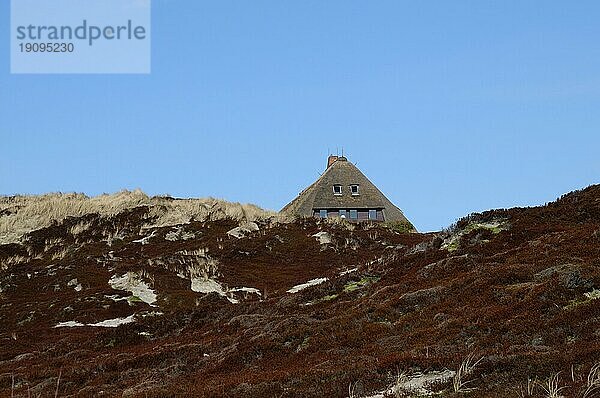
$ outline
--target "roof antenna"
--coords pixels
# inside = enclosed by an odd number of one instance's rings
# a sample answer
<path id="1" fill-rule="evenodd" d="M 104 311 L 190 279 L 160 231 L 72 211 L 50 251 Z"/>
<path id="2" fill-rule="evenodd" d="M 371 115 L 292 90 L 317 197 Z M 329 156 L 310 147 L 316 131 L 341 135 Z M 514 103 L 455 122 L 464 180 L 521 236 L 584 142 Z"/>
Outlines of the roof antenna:
<path id="1" fill-rule="evenodd" d="M 341 151 L 342 149 L 342 157 L 344 157 L 344 148 L 342 147 Z"/>

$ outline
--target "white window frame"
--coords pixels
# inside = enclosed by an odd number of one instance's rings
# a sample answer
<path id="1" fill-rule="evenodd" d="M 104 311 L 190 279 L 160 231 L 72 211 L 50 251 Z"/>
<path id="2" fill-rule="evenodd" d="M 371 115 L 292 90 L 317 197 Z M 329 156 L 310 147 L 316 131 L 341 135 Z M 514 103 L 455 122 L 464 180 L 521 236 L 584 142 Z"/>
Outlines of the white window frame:
<path id="1" fill-rule="evenodd" d="M 358 220 L 358 210 L 354 209 L 350 209 L 352 210 L 349 210 L 350 219 L 353 220 Z M 356 216 L 354 217 L 352 217 L 353 211 Z"/>
<path id="2" fill-rule="evenodd" d="M 339 196 L 343 194 L 343 189 L 342 185 L 338 184 L 334 184 L 333 187 L 333 191 L 334 195 Z M 339 192 L 336 192 L 336 188 L 339 188 Z"/>
<path id="3" fill-rule="evenodd" d="M 326 209 L 322 209 L 320 210 L 319 211 L 319 217 L 322 218 L 328 218 L 328 211 Z M 324 217 L 323 215 L 324 213 Z"/>
<path id="4" fill-rule="evenodd" d="M 371 220 L 377 220 L 377 210 L 375 209 L 369 209 L 368 214 L 368 219 Z M 371 216 L 373 214 L 375 215 L 373 219 Z"/>
<path id="5" fill-rule="evenodd" d="M 350 191 L 352 196 L 356 196 L 360 195 L 359 190 L 359 185 L 357 184 L 353 184 L 351 185 L 350 186 Z M 356 192 L 354 191 L 355 189 L 356 191 Z"/>

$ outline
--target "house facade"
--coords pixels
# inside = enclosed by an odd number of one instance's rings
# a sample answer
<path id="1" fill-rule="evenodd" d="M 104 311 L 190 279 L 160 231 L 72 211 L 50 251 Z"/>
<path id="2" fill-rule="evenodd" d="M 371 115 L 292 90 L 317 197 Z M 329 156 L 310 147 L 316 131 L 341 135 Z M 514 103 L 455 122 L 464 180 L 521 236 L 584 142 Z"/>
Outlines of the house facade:
<path id="1" fill-rule="evenodd" d="M 357 167 L 342 156 L 329 156 L 326 169 L 319 179 L 299 194 L 297 198 L 283 208 L 281 212 L 302 216 L 312 216 L 322 218 L 340 217 L 352 221 L 381 221 L 409 223 L 402 211 L 389 200 L 383 194 Z"/>

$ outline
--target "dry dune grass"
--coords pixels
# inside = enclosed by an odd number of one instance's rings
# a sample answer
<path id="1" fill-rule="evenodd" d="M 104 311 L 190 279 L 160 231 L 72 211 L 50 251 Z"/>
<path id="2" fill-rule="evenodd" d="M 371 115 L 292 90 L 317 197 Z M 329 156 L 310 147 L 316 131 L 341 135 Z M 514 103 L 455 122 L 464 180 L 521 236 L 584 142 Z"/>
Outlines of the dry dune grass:
<path id="1" fill-rule="evenodd" d="M 243 221 L 256 221 L 268 219 L 278 219 L 277 213 L 264 210 L 254 205 L 228 202 L 212 198 L 186 199 L 176 199 L 168 197 L 150 197 L 140 190 L 130 191 L 125 190 L 114 194 L 105 194 L 94 197 L 89 197 L 83 194 L 71 193 L 53 193 L 41 195 L 22 195 L 6 197 L 0 197 L 0 244 L 12 243 L 17 242 L 26 234 L 32 231 L 49 226 L 54 222 L 59 222 L 68 217 L 77 217 L 89 214 L 98 214 L 103 217 L 110 217 L 129 209 L 144 206 L 149 207 L 149 215 L 152 225 L 147 226 L 152 227 L 174 225 L 186 223 L 192 220 L 200 221 L 227 218 Z"/>

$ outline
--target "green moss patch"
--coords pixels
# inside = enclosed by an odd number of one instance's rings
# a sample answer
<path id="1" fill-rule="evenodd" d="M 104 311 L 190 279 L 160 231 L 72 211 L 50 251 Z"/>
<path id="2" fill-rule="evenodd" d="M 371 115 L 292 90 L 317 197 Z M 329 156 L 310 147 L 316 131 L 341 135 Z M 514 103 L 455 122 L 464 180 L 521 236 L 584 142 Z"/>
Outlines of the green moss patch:
<path id="1" fill-rule="evenodd" d="M 352 292 L 362 288 L 372 283 L 374 283 L 380 280 L 380 277 L 374 276 L 364 276 L 361 280 L 357 281 L 350 282 L 345 285 L 343 291 L 346 292 Z"/>
<path id="2" fill-rule="evenodd" d="M 448 250 L 449 252 L 456 251 L 460 246 L 460 241 L 462 236 L 467 235 L 472 232 L 478 230 L 486 230 L 490 231 L 494 235 L 498 234 L 502 231 L 508 229 L 508 223 L 504 220 L 499 220 L 485 223 L 481 222 L 471 222 L 463 229 L 454 234 L 447 239 L 442 246 L 442 248 Z M 485 243 L 486 243 L 490 240 L 486 240 Z"/>
<path id="3" fill-rule="evenodd" d="M 591 291 L 584 293 L 584 298 L 575 299 L 570 301 L 568 305 L 563 308 L 566 310 L 570 310 L 575 308 L 579 306 L 587 304 L 595 300 L 600 298 L 600 291 L 599 289 L 595 289 Z"/>

